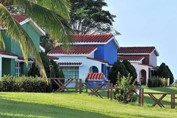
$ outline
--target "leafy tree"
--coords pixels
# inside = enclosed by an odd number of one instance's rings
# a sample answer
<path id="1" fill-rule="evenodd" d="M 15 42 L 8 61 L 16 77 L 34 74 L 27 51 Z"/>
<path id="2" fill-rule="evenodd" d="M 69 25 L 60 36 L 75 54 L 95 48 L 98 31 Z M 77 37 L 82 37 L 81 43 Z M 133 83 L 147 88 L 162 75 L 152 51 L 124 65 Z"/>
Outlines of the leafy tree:
<path id="1" fill-rule="evenodd" d="M 1 26 L 6 27 L 6 33 L 14 40 L 19 43 L 26 63 L 28 62 L 28 54 L 29 54 L 35 59 L 35 63 L 38 67 L 40 69 L 40 73 L 43 77 L 47 77 L 39 54 L 36 49 L 34 44 L 29 36 L 22 27 L 12 16 L 13 13 L 9 13 L 11 12 L 20 13 L 26 15 L 30 17 L 41 27 L 47 30 L 48 33 L 52 35 L 55 39 L 64 39 L 69 32 L 67 31 L 70 31 L 68 25 L 68 23 L 70 19 L 70 13 L 69 15 L 70 8 L 70 4 L 69 0 L 0 0 L 0 22 Z M 2 30 L 0 30 L 0 49 L 3 50 L 5 49 L 3 36 L 2 35 Z M 17 11 L 12 10 L 12 8 L 16 9 Z M 67 40 L 61 40 L 65 42 Z"/>
<path id="2" fill-rule="evenodd" d="M 116 84 L 118 79 L 118 71 L 120 73 L 120 77 L 124 76 L 127 77 L 128 76 L 128 72 L 126 68 L 123 63 L 118 60 L 118 61 L 114 63 L 112 67 L 108 76 L 109 79 L 111 83 Z"/>
<path id="3" fill-rule="evenodd" d="M 168 70 L 170 74 L 170 83 L 171 85 L 174 81 L 174 77 L 169 67 L 166 65 L 166 67 Z"/>
<path id="4" fill-rule="evenodd" d="M 170 73 L 165 63 L 162 63 L 157 71 L 159 77 L 170 78 Z"/>
<path id="5" fill-rule="evenodd" d="M 107 33 L 112 31 L 113 30 L 111 26 L 112 26 L 112 21 L 113 23 L 114 19 L 116 16 L 111 14 L 109 11 L 103 10 L 103 7 L 107 6 L 107 3 L 104 2 L 104 0 L 71 0 L 72 9 L 71 10 L 71 16 L 70 14 L 71 20 L 71 25 L 73 30 L 78 34 L 83 34 L 100 33 Z M 115 33 L 119 34 L 118 32 Z"/>
<path id="6" fill-rule="evenodd" d="M 131 78 L 132 76 L 132 81 L 134 81 L 137 77 L 136 68 L 135 70 L 134 66 L 132 66 L 130 62 L 126 60 L 124 60 L 123 63 L 127 70 L 130 74 Z"/>

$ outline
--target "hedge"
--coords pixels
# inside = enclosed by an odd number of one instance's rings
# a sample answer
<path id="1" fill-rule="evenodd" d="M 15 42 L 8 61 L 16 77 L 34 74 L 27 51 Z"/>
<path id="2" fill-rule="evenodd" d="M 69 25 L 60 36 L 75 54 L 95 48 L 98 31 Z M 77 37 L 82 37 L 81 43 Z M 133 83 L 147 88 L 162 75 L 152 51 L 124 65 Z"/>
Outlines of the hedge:
<path id="1" fill-rule="evenodd" d="M 7 92 L 51 92 L 51 85 L 45 80 L 41 78 L 37 77 L 33 78 L 35 77 L 29 77 L 23 76 L 19 77 L 5 76 L 0 80 L 0 91 Z"/>

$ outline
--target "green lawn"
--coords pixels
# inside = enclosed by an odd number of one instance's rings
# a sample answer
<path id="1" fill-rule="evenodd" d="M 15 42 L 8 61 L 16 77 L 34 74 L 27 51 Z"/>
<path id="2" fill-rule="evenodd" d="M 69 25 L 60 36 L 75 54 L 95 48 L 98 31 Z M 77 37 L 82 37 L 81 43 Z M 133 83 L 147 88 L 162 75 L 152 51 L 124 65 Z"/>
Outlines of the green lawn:
<path id="1" fill-rule="evenodd" d="M 169 104 L 170 100 L 170 96 L 168 96 L 164 99 L 164 103 L 166 108 L 162 109 L 157 106 L 153 108 L 151 106 L 152 102 L 148 96 L 145 96 L 145 105 L 143 106 L 139 106 L 138 103 L 128 104 L 122 104 L 117 102 L 113 100 L 103 99 L 92 96 L 88 96 L 88 94 L 86 93 L 79 94 L 75 93 L 19 93 L 5 92 L 1 92 L 0 95 L 0 118 L 8 118 L 12 117 L 21 118 L 73 118 L 113 118 L 111 117 L 122 118 L 169 118 L 174 117 L 172 118 L 177 118 L 177 108 L 175 109 L 170 109 L 170 105 Z M 150 89 L 146 88 L 145 91 L 170 92 L 168 91 L 177 93 L 177 89 L 175 88 L 156 88 Z"/>

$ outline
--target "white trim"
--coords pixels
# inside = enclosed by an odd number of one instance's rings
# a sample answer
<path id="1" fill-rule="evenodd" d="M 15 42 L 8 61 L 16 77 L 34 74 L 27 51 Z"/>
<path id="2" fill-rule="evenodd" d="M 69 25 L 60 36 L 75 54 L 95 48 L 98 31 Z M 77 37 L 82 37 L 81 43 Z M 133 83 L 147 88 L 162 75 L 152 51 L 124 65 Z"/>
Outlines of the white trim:
<path id="1" fill-rule="evenodd" d="M 121 55 L 150 55 L 152 53 L 120 53 L 118 52 L 119 57 Z"/>
<path id="2" fill-rule="evenodd" d="M 140 62 L 138 63 L 142 62 L 142 60 L 146 57 L 143 57 L 139 60 L 129 60 L 127 61 L 134 62 Z M 122 59 L 121 61 L 123 61 Z M 118 59 L 119 61 L 119 58 Z"/>
<path id="3" fill-rule="evenodd" d="M 80 67 L 84 65 L 80 64 L 82 65 L 62 65 L 58 64 L 60 68 L 61 67 Z"/>
<path id="4" fill-rule="evenodd" d="M 39 31 L 37 32 L 42 36 L 47 34 L 43 31 L 45 30 L 43 30 L 30 18 L 28 18 L 18 24 L 23 25 L 29 22 L 33 24 L 30 25 L 34 26 L 35 29 Z"/>
<path id="5" fill-rule="evenodd" d="M 34 25 L 42 34 L 42 35 L 46 35 L 46 32 L 39 27 L 33 20 L 31 20 Z"/>
<path id="6" fill-rule="evenodd" d="M 32 20 L 31 18 L 28 18 L 19 23 L 21 25 L 23 25 Z"/>
<path id="7" fill-rule="evenodd" d="M 0 54 L 0 57 L 4 58 L 17 59 L 19 57 L 15 56 L 11 56 L 3 54 Z"/>
<path id="8" fill-rule="evenodd" d="M 155 53 L 156 56 L 159 56 L 159 52 L 155 49 L 149 54 Z"/>
<path id="9" fill-rule="evenodd" d="M 50 56 L 59 57 L 60 56 L 64 56 L 68 57 L 71 56 L 72 57 L 73 56 L 78 57 L 79 56 L 83 57 L 87 57 L 91 54 L 95 52 L 97 49 L 96 47 L 93 51 L 87 54 L 57 54 L 59 53 L 51 54 L 49 53 L 46 55 Z"/>
<path id="10" fill-rule="evenodd" d="M 45 51 L 44 47 L 40 45 L 40 49 L 42 52 L 46 52 Z"/>

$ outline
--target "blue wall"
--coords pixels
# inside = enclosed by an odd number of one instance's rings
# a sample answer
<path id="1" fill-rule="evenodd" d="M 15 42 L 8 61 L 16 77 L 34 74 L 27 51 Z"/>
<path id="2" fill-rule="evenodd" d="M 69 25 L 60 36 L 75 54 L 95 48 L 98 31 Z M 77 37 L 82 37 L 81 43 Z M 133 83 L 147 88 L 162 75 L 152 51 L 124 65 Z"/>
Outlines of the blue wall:
<path id="1" fill-rule="evenodd" d="M 117 61 L 117 48 L 113 40 L 111 41 L 107 44 L 103 45 L 99 45 L 98 44 L 97 49 L 94 56 L 96 57 L 94 58 L 100 59 L 106 61 L 110 64 L 112 64 Z"/>

